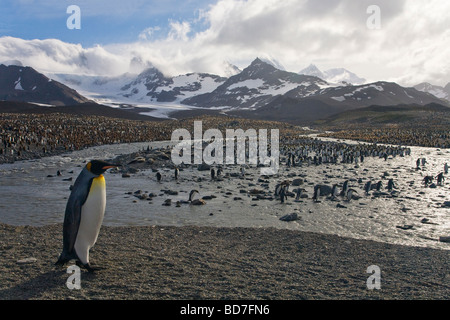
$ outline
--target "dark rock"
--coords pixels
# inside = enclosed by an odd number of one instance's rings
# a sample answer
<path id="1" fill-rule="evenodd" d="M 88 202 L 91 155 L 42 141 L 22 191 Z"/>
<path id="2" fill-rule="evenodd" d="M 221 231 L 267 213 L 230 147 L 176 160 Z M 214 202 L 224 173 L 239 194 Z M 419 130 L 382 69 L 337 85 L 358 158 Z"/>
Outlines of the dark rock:
<path id="1" fill-rule="evenodd" d="M 296 221 L 301 219 L 301 217 L 299 217 L 297 213 L 293 212 L 295 213 L 288 214 L 280 218 L 278 218 L 282 221 L 290 222 L 291 221 Z"/>
<path id="2" fill-rule="evenodd" d="M 445 238 L 445 236 L 441 236 L 440 238 L 439 236 L 439 241 L 442 242 L 450 243 L 450 236 L 446 236 Z"/>
<path id="3" fill-rule="evenodd" d="M 138 172 L 139 170 L 135 168 L 134 168 L 131 167 L 127 169 L 127 173 L 129 173 L 133 174 Z"/>
<path id="4" fill-rule="evenodd" d="M 203 164 L 199 164 L 197 168 L 200 171 L 206 171 L 210 170 L 211 166 L 206 164 L 207 163 L 201 163 Z"/>
<path id="5" fill-rule="evenodd" d="M 320 196 L 325 196 L 330 195 L 332 191 L 332 187 L 327 185 L 319 185 L 320 187 Z"/>
<path id="6" fill-rule="evenodd" d="M 402 226 L 395 226 L 398 228 L 404 230 L 410 230 L 414 228 L 412 225 L 404 225 Z"/>

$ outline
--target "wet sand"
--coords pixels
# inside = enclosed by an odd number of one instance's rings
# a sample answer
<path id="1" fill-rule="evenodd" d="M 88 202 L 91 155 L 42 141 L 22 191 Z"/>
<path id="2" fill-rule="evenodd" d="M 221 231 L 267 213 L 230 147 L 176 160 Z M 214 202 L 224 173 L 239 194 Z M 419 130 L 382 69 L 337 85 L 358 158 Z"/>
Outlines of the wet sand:
<path id="1" fill-rule="evenodd" d="M 66 267 L 54 267 L 62 246 L 62 225 L 57 224 L 40 227 L 0 225 L 0 299 L 135 299 L 139 300 L 220 299 L 290 300 L 335 299 L 343 300 L 352 299 L 439 299 L 445 300 L 450 298 L 450 251 L 394 245 L 364 240 L 349 239 L 336 236 L 270 228 L 165 227 L 159 226 L 125 227 L 102 227 L 97 244 L 91 251 L 91 265 L 105 268 L 93 274 L 81 271 L 81 290 L 69 290 L 65 283 L 70 275 L 66 273 Z M 378 265 L 381 270 L 381 290 L 368 290 L 366 282 L 370 274 L 365 272 L 370 265 Z"/>

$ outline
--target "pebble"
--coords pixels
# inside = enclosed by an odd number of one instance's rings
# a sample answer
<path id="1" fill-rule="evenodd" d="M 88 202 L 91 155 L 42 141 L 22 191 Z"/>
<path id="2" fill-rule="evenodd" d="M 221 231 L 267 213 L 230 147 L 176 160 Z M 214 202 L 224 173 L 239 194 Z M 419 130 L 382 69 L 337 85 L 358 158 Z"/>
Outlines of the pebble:
<path id="1" fill-rule="evenodd" d="M 29 258 L 22 259 L 17 261 L 18 264 L 29 264 L 33 263 L 37 261 L 37 259 L 33 257 L 29 257 Z"/>

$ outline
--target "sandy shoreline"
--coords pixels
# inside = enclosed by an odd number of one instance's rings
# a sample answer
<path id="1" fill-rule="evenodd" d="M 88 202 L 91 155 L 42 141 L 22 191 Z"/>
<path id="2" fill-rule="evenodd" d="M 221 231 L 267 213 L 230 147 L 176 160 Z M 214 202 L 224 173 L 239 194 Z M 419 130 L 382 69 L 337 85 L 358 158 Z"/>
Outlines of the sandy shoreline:
<path id="1" fill-rule="evenodd" d="M 450 299 L 450 251 L 394 245 L 364 240 L 348 239 L 337 236 L 268 228 L 252 229 L 248 228 L 180 227 L 151 226 L 145 227 L 102 227 L 97 244 L 91 251 L 91 264 L 106 268 L 93 275 L 81 270 L 81 290 L 70 290 L 64 285 L 69 276 L 64 268 L 54 266 L 62 245 L 62 225 L 57 224 L 40 227 L 0 225 L 0 299 L 37 299 L 41 300 L 72 299 L 200 300 L 221 299 L 291 300 L 316 299 L 440 299 Z M 366 279 L 371 275 L 365 271 L 373 264 L 381 268 L 381 290 L 367 290 Z M 21 261 L 28 258 L 34 258 L 29 263 Z"/>

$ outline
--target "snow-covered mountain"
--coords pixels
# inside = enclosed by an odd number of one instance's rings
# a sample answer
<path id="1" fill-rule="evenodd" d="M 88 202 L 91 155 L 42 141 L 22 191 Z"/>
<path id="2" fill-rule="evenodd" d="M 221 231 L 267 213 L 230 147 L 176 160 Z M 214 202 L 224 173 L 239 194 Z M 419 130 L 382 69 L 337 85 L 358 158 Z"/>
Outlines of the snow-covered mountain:
<path id="1" fill-rule="evenodd" d="M 318 77 L 330 83 L 348 84 L 357 85 L 366 83 L 366 79 L 358 77 L 357 75 L 343 68 L 335 68 L 329 69 L 323 72 L 314 64 L 310 64 L 309 66 L 297 73 L 302 74 L 309 75 Z"/>
<path id="2" fill-rule="evenodd" d="M 439 86 L 430 84 L 431 83 L 423 82 L 413 87 L 416 89 L 420 91 L 429 93 L 435 96 L 440 99 L 444 99 L 445 100 L 450 101 L 450 82 L 444 87 Z"/>
<path id="3" fill-rule="evenodd" d="M 150 67 L 137 75 L 128 73 L 115 77 L 87 76 L 83 75 L 54 74 L 53 77 L 75 88 L 80 92 L 99 103 L 118 103 L 141 104 L 164 102 L 177 102 L 192 96 L 212 91 L 227 79 L 214 75 L 202 73 L 192 73 L 171 77 L 167 77 L 155 67 Z"/>
<path id="4" fill-rule="evenodd" d="M 202 73 L 190 73 L 169 78 L 153 66 L 138 75 L 126 74 L 120 77 L 106 77 L 60 76 L 58 77 L 82 93 L 100 103 L 119 102 L 123 104 L 154 105 L 169 103 L 180 104 L 188 108 L 192 107 L 210 109 L 220 109 L 225 112 L 238 112 L 249 111 L 264 118 L 273 119 L 288 110 L 291 116 L 315 119 L 346 110 L 373 105 L 387 106 L 401 104 L 420 104 L 437 103 L 441 101 L 430 94 L 419 91 L 413 88 L 405 88 L 395 83 L 387 82 L 379 82 L 361 85 L 353 85 L 349 83 L 330 83 L 316 76 L 299 74 L 278 69 L 271 64 L 257 57 L 250 65 L 240 72 L 228 78 Z M 346 69 L 333 69 L 327 74 L 335 78 L 344 73 Z M 320 75 L 320 70 L 312 64 L 307 71 Z"/>
<path id="5" fill-rule="evenodd" d="M 355 85 L 360 85 L 366 83 L 366 79 L 358 77 L 357 75 L 343 68 L 333 68 L 328 70 L 324 71 L 326 81 L 333 83 L 344 83 L 344 82 Z"/>
<path id="6" fill-rule="evenodd" d="M 309 66 L 301 70 L 298 74 L 308 75 L 318 77 L 318 78 L 326 80 L 325 77 L 324 73 L 322 73 L 316 65 L 312 64 L 309 65 Z"/>
<path id="7" fill-rule="evenodd" d="M 133 101 L 150 102 L 173 102 L 188 98 L 197 95 L 212 91 L 225 81 L 226 78 L 204 73 L 191 73 L 170 78 L 163 75 L 160 71 L 155 68 L 150 68 L 139 74 L 135 80 L 127 84 L 121 88 L 121 95 L 128 98 L 132 98 Z"/>
<path id="8" fill-rule="evenodd" d="M 277 60 L 274 58 L 270 56 L 265 56 L 257 58 L 264 62 L 271 65 L 277 69 L 284 71 L 286 71 L 285 67 Z"/>
<path id="9" fill-rule="evenodd" d="M 405 88 L 395 83 L 387 82 L 379 82 L 363 85 L 339 84 L 331 84 L 318 77 L 298 74 L 280 70 L 257 58 L 239 74 L 232 77 L 219 86 L 214 91 L 183 100 L 182 103 L 204 108 L 254 109 L 254 110 L 272 103 L 274 100 L 281 101 L 279 97 L 288 98 L 292 105 L 292 100 L 299 101 L 312 100 L 319 101 L 328 105 L 345 108 L 353 108 L 367 106 L 376 104 L 385 106 L 390 105 L 417 103 L 421 105 L 440 101 L 436 98 L 429 94 L 418 91 L 413 88 Z M 310 71 L 314 72 L 314 66 L 310 66 Z"/>
<path id="10" fill-rule="evenodd" d="M 423 105 L 431 103 L 440 103 L 439 99 L 430 94 L 419 91 L 413 88 L 406 88 L 392 82 L 387 82 L 381 81 L 373 83 L 355 86 L 351 85 L 342 86 L 321 90 L 315 98 L 331 105 L 339 105 L 339 104 L 355 108 L 373 105 L 386 106 L 394 106 L 400 104 L 416 104 Z"/>
<path id="11" fill-rule="evenodd" d="M 322 88 L 329 86 L 326 82 L 316 77 L 302 75 L 277 69 L 272 65 L 257 58 L 246 68 L 240 73 L 227 79 L 224 83 L 219 86 L 213 91 L 185 99 L 181 103 L 194 106 L 206 108 L 216 107 L 217 108 L 241 108 L 255 109 L 264 105 L 272 101 L 276 96 L 288 94 L 305 96 L 312 95 Z"/>
<path id="12" fill-rule="evenodd" d="M 288 121 L 292 119 L 311 121 L 344 111 L 375 105 L 385 106 L 406 105 L 411 104 L 422 105 L 444 102 L 430 93 L 403 87 L 395 83 L 382 81 L 360 85 L 338 82 L 343 74 L 347 77 L 355 76 L 344 69 L 331 69 L 323 73 L 315 65 L 310 65 L 305 72 L 332 78 L 333 82 L 324 81 L 321 77 L 290 72 L 278 69 L 272 64 L 257 58 L 248 66 L 241 71 L 229 63 L 230 73 L 237 73 L 227 78 L 205 73 L 191 73 L 169 77 L 153 66 L 138 74 L 127 73 L 120 76 L 110 77 L 83 75 L 57 74 L 47 75 L 45 82 L 51 83 L 50 78 L 65 84 L 67 89 L 74 88 L 71 92 L 87 97 L 98 103 L 106 104 L 111 106 L 130 105 L 140 108 L 148 107 L 139 112 L 153 115 L 167 117 L 171 112 L 184 109 L 201 108 L 213 113 L 215 109 L 231 114 L 260 119 Z M 16 91 L 33 91 L 32 87 L 15 74 L 7 83 L 0 83 L 0 88 Z M 141 68 L 142 61 L 136 60 L 136 67 Z M 15 66 L 14 68 L 26 69 L 26 67 Z M 441 90 L 449 90 L 450 85 Z"/>
<path id="13" fill-rule="evenodd" d="M 223 64 L 224 76 L 228 78 L 241 72 L 242 70 L 238 67 L 230 63 L 231 62 L 224 61 Z"/>

